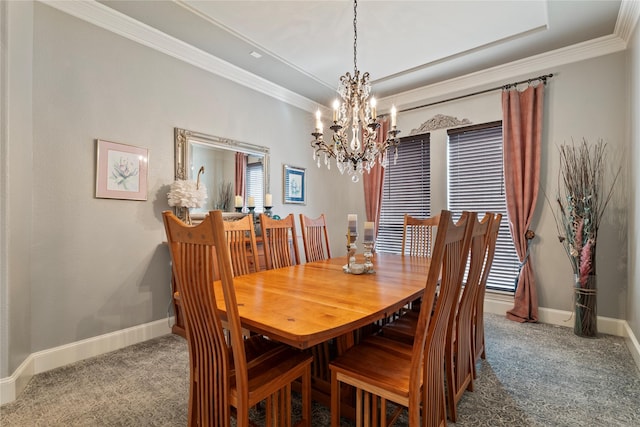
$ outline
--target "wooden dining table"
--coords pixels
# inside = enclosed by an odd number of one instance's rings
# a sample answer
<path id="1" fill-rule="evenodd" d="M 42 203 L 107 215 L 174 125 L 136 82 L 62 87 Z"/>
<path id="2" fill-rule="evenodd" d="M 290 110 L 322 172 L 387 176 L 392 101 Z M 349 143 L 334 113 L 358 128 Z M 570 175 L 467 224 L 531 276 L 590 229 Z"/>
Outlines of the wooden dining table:
<path id="1" fill-rule="evenodd" d="M 342 266 L 346 264 L 346 256 L 282 268 L 262 271 L 233 278 L 242 326 L 249 330 L 301 349 L 306 349 L 335 338 L 348 337 L 350 333 L 387 317 L 421 296 L 424 290 L 429 264 L 429 258 L 377 253 L 373 256 L 374 272 L 357 275 L 345 273 Z M 215 282 L 215 290 L 218 307 L 225 312 L 221 282 Z"/>

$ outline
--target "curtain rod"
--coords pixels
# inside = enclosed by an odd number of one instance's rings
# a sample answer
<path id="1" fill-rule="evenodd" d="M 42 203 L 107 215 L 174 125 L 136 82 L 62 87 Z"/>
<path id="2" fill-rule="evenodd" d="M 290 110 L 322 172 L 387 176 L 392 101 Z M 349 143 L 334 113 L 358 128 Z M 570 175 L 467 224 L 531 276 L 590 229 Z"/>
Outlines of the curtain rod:
<path id="1" fill-rule="evenodd" d="M 546 85 L 546 80 L 553 77 L 553 74 L 546 74 L 548 75 L 543 75 L 533 78 L 492 88 L 468 94 L 455 97 L 418 106 L 397 111 L 400 112 L 405 112 L 423 108 L 439 104 L 461 99 L 482 94 L 498 90 L 505 90 L 516 86 L 521 84 L 526 83 L 530 84 L 535 81 L 540 81 Z"/>

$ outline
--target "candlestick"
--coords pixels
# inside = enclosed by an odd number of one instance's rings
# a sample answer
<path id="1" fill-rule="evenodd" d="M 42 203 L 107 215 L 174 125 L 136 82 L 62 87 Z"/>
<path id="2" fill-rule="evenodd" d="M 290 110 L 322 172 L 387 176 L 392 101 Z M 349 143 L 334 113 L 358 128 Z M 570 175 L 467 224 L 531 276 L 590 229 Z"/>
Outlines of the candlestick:
<path id="1" fill-rule="evenodd" d="M 370 274 L 375 273 L 375 272 L 372 260 L 373 255 L 372 252 L 374 244 L 373 242 L 366 242 L 363 244 L 364 248 L 364 260 L 365 258 L 364 267 L 364 272 Z"/>
<path id="2" fill-rule="evenodd" d="M 368 221 L 364 223 L 364 242 L 367 243 L 372 243 L 374 240 L 374 222 L 373 222 Z"/>
<path id="3" fill-rule="evenodd" d="M 272 200 L 272 194 L 268 193 L 266 193 L 265 198 L 265 206 L 271 207 L 272 205 L 273 207 Z"/>
<path id="4" fill-rule="evenodd" d="M 351 269 L 355 262 L 355 255 L 357 248 L 355 242 L 357 237 L 357 233 L 352 232 L 350 228 L 347 229 L 346 238 L 347 259 L 347 263 L 343 267 L 343 271 L 346 273 L 351 273 L 352 271 Z"/>

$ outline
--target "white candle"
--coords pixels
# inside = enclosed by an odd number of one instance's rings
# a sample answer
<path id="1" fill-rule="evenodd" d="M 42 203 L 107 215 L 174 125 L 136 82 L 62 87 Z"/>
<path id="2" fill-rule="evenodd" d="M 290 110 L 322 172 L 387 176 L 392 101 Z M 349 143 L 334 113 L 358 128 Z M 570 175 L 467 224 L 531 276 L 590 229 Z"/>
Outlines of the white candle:
<path id="1" fill-rule="evenodd" d="M 268 193 L 266 193 L 265 198 L 265 206 L 266 206 L 270 207 L 274 205 L 272 205 L 272 194 Z"/>
<path id="2" fill-rule="evenodd" d="M 374 122 L 376 119 L 377 114 L 376 110 L 376 107 L 377 103 L 375 98 L 373 97 L 372 97 L 370 102 L 371 110 L 371 118 Z"/>
<path id="3" fill-rule="evenodd" d="M 333 121 L 336 122 L 338 121 L 338 115 L 340 104 L 340 103 L 336 98 L 333 103 Z"/>
<path id="4" fill-rule="evenodd" d="M 322 133 L 321 113 L 319 109 L 316 111 L 316 128 L 317 132 Z"/>
<path id="5" fill-rule="evenodd" d="M 357 232 L 357 215 L 355 214 L 348 214 L 348 229 L 350 234 L 356 234 Z"/>
<path id="6" fill-rule="evenodd" d="M 370 222 L 368 221 L 364 223 L 364 242 L 367 243 L 373 243 L 374 239 L 374 222 Z"/>
<path id="7" fill-rule="evenodd" d="M 249 196 L 248 199 L 248 207 L 255 207 L 255 200 L 253 196 Z"/>
<path id="8" fill-rule="evenodd" d="M 240 195 L 236 195 L 235 198 L 235 207 L 242 207 L 243 205 L 243 201 L 241 196 Z"/>
<path id="9" fill-rule="evenodd" d="M 391 128 L 396 127 L 397 111 L 395 105 L 392 105 L 391 112 Z"/>

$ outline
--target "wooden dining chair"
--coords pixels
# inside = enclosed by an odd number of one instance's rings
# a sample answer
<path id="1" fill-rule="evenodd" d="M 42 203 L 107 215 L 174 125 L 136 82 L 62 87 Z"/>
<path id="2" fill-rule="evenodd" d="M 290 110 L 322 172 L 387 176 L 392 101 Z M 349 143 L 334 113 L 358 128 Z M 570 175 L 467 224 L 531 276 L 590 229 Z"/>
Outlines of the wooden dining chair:
<path id="1" fill-rule="evenodd" d="M 286 217 L 282 219 L 273 219 L 264 214 L 260 214 L 260 222 L 262 231 L 266 268 L 271 269 L 280 268 L 300 264 L 300 260 L 298 247 L 295 223 L 293 214 L 290 214 Z"/>
<path id="2" fill-rule="evenodd" d="M 500 226 L 502 218 L 502 214 L 495 214 L 492 219 L 489 232 L 487 236 L 487 254 L 485 260 L 482 274 L 476 296 L 475 307 L 474 311 L 472 336 L 474 360 L 474 379 L 477 375 L 475 369 L 475 363 L 481 358 L 486 359 L 486 352 L 484 332 L 484 300 L 488 276 L 489 276 L 495 253 Z"/>
<path id="3" fill-rule="evenodd" d="M 404 215 L 401 254 L 403 255 L 427 258 L 431 256 L 437 230 L 438 215 L 426 218 L 418 218 L 405 213 Z M 391 316 L 391 319 L 396 319 L 403 315 L 412 318 L 412 322 L 416 321 L 421 302 L 420 298 L 410 303 L 411 312 L 404 309 L 397 313 Z"/>
<path id="4" fill-rule="evenodd" d="M 326 222 L 324 214 L 322 214 L 317 218 L 314 219 L 300 213 L 301 234 L 302 234 L 306 262 L 311 262 L 331 258 L 328 234 Z"/>
<path id="5" fill-rule="evenodd" d="M 234 276 L 238 276 L 255 272 L 259 270 L 259 262 L 255 232 L 253 221 L 251 215 L 248 215 L 236 220 L 229 219 L 224 221 L 224 227 L 232 264 Z"/>
<path id="6" fill-rule="evenodd" d="M 300 223 L 306 262 L 312 262 L 331 258 L 330 248 L 326 220 L 324 214 L 314 219 L 300 213 Z M 311 349 L 314 360 L 312 367 L 312 377 L 315 383 L 322 382 L 328 387 L 330 383 L 329 364 L 333 350 L 336 344 L 334 340 L 324 342 L 312 347 Z"/>
<path id="7" fill-rule="evenodd" d="M 445 367 L 447 384 L 447 404 L 449 416 L 452 422 L 457 422 L 457 404 L 466 390 L 473 391 L 474 367 L 475 358 L 472 337 L 476 299 L 486 254 L 488 233 L 490 229 L 493 215 L 486 214 L 480 221 L 474 218 L 470 245 L 470 251 L 466 278 L 458 301 L 451 313 L 447 332 L 446 359 Z"/>
<path id="8" fill-rule="evenodd" d="M 255 335 L 247 339 L 242 338 L 238 301 L 235 294 L 233 272 L 224 229 L 224 224 L 221 211 L 212 211 L 198 226 L 187 226 L 170 211 L 164 211 L 163 217 L 171 255 L 173 272 L 181 292 L 180 297 L 185 316 L 185 323 L 190 365 L 190 381 L 188 419 L 188 426 L 230 426 L 231 417 L 234 411 L 238 427 L 249 426 L 249 409 L 262 401 L 266 401 L 266 413 L 267 425 L 291 425 L 291 382 L 301 378 L 302 409 L 302 424 L 309 426 L 311 419 L 311 356 L 286 345 Z M 229 343 L 225 338 L 222 326 L 222 316 L 215 297 L 214 284 L 216 269 L 220 277 L 230 336 Z"/>
<path id="9" fill-rule="evenodd" d="M 427 218 L 417 218 L 405 213 L 404 218 L 402 241 L 402 255 L 430 257 L 431 256 L 437 230 L 438 219 L 438 215 Z"/>
<path id="10" fill-rule="evenodd" d="M 449 315 L 459 295 L 461 277 L 465 267 L 473 223 L 476 219 L 473 213 L 464 214 L 457 223 L 453 222 L 450 211 L 445 210 L 440 213 L 437 234 L 432 253 L 414 340 L 412 345 L 378 335 L 367 338 L 351 348 L 331 362 L 331 403 L 332 427 L 338 427 L 340 419 L 340 383 L 348 384 L 356 388 L 356 425 L 387 425 L 386 402 L 391 401 L 408 409 L 409 426 L 446 426 L 444 367 L 446 335 Z M 439 283 L 439 294 L 434 308 L 434 301 Z M 420 414 L 424 419 L 420 423 Z"/>

